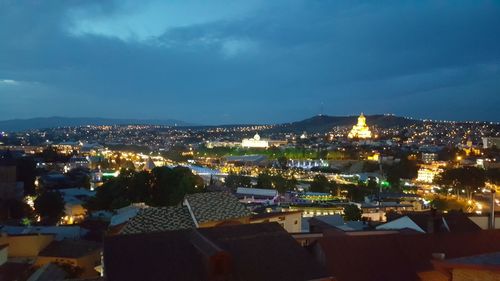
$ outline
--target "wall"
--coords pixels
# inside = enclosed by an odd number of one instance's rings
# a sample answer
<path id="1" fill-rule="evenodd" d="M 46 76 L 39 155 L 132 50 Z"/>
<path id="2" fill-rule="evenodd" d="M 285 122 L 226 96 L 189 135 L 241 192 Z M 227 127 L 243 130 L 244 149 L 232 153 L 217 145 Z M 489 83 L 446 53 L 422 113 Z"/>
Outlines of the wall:
<path id="1" fill-rule="evenodd" d="M 9 244 L 8 257 L 31 257 L 38 256 L 39 252 L 47 246 L 54 240 L 54 236 L 49 234 L 43 235 L 34 234 L 32 235 L 18 235 L 12 236 L 2 235 L 0 238 L 0 245 L 5 244 Z"/>
<path id="2" fill-rule="evenodd" d="M 0 245 L 0 266 L 7 262 L 8 254 L 8 246 L 6 245 Z"/>
<path id="3" fill-rule="evenodd" d="M 384 211 L 381 211 L 377 212 L 370 213 L 366 212 L 363 212 L 362 217 L 367 219 L 370 221 L 376 221 L 385 222 L 386 220 L 385 212 Z"/>
<path id="4" fill-rule="evenodd" d="M 200 223 L 198 227 L 200 228 L 211 227 L 226 225 L 249 224 L 249 219 L 248 217 L 244 217 L 242 218 L 237 218 L 229 220 L 223 221 L 212 221 L 201 223 Z"/>
<path id="5" fill-rule="evenodd" d="M 280 213 L 275 216 L 266 218 L 258 219 L 253 219 L 252 218 L 251 223 L 278 222 L 287 232 L 292 233 L 299 233 L 303 230 L 301 230 L 302 224 L 302 213 L 300 212 L 282 212 L 284 213 Z"/>

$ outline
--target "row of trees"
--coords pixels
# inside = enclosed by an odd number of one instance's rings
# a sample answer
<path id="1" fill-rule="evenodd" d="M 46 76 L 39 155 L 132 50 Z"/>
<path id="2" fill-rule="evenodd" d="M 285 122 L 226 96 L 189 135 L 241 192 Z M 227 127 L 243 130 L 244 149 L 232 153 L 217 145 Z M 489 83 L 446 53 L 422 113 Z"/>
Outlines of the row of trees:
<path id="1" fill-rule="evenodd" d="M 375 194 L 378 192 L 379 186 L 376 180 L 372 178 L 369 179 L 367 183 L 349 184 L 339 184 L 332 180 L 333 181 L 328 180 L 324 175 L 319 174 L 315 176 L 310 184 L 309 191 L 313 192 L 328 193 L 338 195 L 343 191 L 347 193 L 347 197 L 352 201 L 360 202 L 363 201 L 365 196 Z M 250 187 L 270 189 L 275 189 L 279 192 L 282 193 L 295 190 L 298 181 L 292 177 L 287 177 L 279 174 L 277 175 L 271 175 L 267 173 L 258 174 L 256 185 L 252 185 L 252 178 L 249 176 L 233 174 L 228 175 L 225 180 L 225 185 L 233 189 L 240 187 Z"/>
<path id="2" fill-rule="evenodd" d="M 127 170 L 122 170 L 119 176 L 108 181 L 97 189 L 96 196 L 90 199 L 86 204 L 87 210 L 110 210 L 120 208 L 136 202 L 144 202 L 151 206 L 169 206 L 176 205 L 182 202 L 185 194 L 200 192 L 204 191 L 204 183 L 202 178 L 193 174 L 189 168 L 181 167 L 170 168 L 166 167 L 157 167 L 150 171 L 142 171 L 138 172 Z"/>
<path id="3" fill-rule="evenodd" d="M 500 184 L 500 169 L 491 169 L 485 170 L 480 168 L 469 166 L 464 166 L 466 167 L 453 168 L 445 170 L 435 178 L 434 182 L 439 185 L 452 190 L 459 196 L 462 190 L 464 190 L 467 199 L 472 199 L 473 193 L 484 187 L 487 181 L 494 184 Z"/>
<path id="4" fill-rule="evenodd" d="M 28 224 L 35 220 L 36 214 L 40 217 L 43 224 L 56 224 L 64 213 L 64 208 L 65 204 L 62 195 L 57 191 L 46 190 L 40 193 L 36 198 L 34 202 L 34 210 L 25 201 L 13 199 L 8 199 L 0 200 L 0 220 L 18 220 Z"/>

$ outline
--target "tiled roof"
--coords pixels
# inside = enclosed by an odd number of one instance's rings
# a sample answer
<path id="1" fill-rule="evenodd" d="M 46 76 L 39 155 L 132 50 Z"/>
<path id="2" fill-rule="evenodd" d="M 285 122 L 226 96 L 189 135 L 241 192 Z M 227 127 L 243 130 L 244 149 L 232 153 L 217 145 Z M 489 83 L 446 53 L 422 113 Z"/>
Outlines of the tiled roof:
<path id="1" fill-rule="evenodd" d="M 153 207 L 142 209 L 139 211 L 138 215 L 131 219 L 125 226 L 121 232 L 123 234 L 145 233 L 161 231 L 185 229 L 196 228 L 187 207 L 183 206 L 175 206 L 173 207 Z"/>
<path id="2" fill-rule="evenodd" d="M 202 254 L 204 249 L 199 247 L 200 239 L 193 239 L 194 234 L 197 234 L 195 238 L 201 238 L 209 243 L 213 247 L 230 255 L 231 263 L 229 270 L 231 278 L 229 280 L 239 281 L 256 280 L 289 280 L 294 281 L 318 279 L 329 276 L 325 269 L 303 248 L 277 223 L 258 223 L 195 229 L 197 230 L 184 230 L 128 235 L 109 236 L 104 239 L 104 266 L 106 270 L 106 277 L 108 281 L 146 280 L 150 281 L 163 280 L 207 280 L 208 267 L 211 254 L 207 257 Z"/>
<path id="3" fill-rule="evenodd" d="M 433 232 L 461 232 L 478 231 L 482 229 L 466 216 L 468 215 L 461 212 L 455 212 L 446 213 L 433 215 L 432 212 L 409 212 L 404 214 L 422 229 L 426 232 L 429 232 L 430 223 L 433 222 Z M 388 220 L 391 221 L 399 218 L 402 216 L 398 216 Z M 446 224 L 445 226 L 444 221 Z"/>
<path id="4" fill-rule="evenodd" d="M 240 203 L 236 197 L 229 193 L 223 192 L 209 192 L 205 193 L 199 193 L 186 195 L 185 199 L 188 203 L 198 223 L 202 223 L 212 221 L 221 221 L 245 217 L 249 217 L 251 214 L 249 210 L 241 203 Z"/>

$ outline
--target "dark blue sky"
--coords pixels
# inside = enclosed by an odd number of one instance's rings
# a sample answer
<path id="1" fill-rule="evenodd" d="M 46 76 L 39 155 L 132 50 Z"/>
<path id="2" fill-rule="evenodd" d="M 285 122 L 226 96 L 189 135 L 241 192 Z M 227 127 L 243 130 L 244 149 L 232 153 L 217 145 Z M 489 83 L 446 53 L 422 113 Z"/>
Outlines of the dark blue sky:
<path id="1" fill-rule="evenodd" d="M 365 1 L 267 0 L 91 1 L 34 1 L 0 0 L 0 119 L 23 118 L 43 116 L 86 116 L 132 118 L 173 118 L 196 123 L 272 123 L 298 120 L 319 113 L 338 115 L 385 113 L 425 118 L 500 121 L 500 1 Z"/>

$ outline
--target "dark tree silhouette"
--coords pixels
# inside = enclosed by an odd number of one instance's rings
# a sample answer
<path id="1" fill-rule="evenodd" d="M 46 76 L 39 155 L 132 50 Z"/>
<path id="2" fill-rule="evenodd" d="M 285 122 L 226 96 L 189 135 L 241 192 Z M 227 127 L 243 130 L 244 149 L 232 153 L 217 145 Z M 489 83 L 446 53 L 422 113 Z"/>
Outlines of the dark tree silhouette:
<path id="1" fill-rule="evenodd" d="M 309 191 L 314 192 L 319 192 L 326 193 L 330 191 L 332 185 L 324 175 L 323 175 L 320 174 L 315 176 L 310 186 Z"/>
<path id="2" fill-rule="evenodd" d="M 476 167 L 471 167 L 468 166 L 464 167 L 448 169 L 444 171 L 435 178 L 435 183 L 441 185 L 454 189 L 459 196 L 460 190 L 464 189 L 466 193 L 466 198 L 471 199 L 474 192 L 485 185 L 486 178 L 486 174 L 484 170 Z"/>
<path id="3" fill-rule="evenodd" d="M 170 206 L 180 204 L 186 194 L 204 191 L 204 183 L 202 178 L 193 174 L 189 168 L 179 167 L 172 168 L 164 167 L 156 167 L 151 172 L 145 171 L 137 172 L 123 169 L 118 177 L 109 180 L 97 189 L 96 196 L 91 198 L 86 202 L 85 207 L 90 210 L 110 210 L 126 206 L 132 203 L 143 202 L 152 206 Z"/>
<path id="4" fill-rule="evenodd" d="M 55 191 L 44 191 L 35 199 L 34 203 L 35 211 L 44 221 L 57 222 L 61 217 L 64 213 L 64 209 L 65 205 L 64 200 L 62 196 L 59 192 Z"/>
<path id="5" fill-rule="evenodd" d="M 352 204 L 345 206 L 344 209 L 344 220 L 347 221 L 357 221 L 361 220 L 362 214 L 362 212 L 360 208 L 357 207 L 359 206 Z"/>

